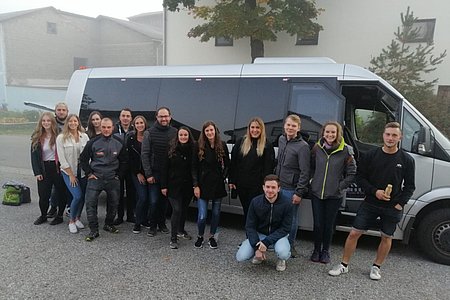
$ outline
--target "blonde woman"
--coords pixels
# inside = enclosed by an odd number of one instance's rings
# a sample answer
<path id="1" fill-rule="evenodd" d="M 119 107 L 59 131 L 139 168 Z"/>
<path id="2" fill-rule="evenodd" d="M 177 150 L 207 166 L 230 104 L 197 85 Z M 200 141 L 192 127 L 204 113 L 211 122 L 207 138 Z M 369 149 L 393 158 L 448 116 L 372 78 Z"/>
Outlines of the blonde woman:
<path id="1" fill-rule="evenodd" d="M 69 233 L 77 233 L 79 229 L 83 229 L 84 227 L 80 220 L 81 213 L 84 203 L 84 197 L 86 185 L 86 179 L 84 173 L 78 165 L 79 157 L 89 139 L 88 135 L 83 130 L 79 117 L 74 114 L 69 115 L 61 132 L 58 136 L 56 140 L 58 155 L 60 162 L 60 168 L 62 172 L 63 179 L 72 197 L 70 208 Z"/>
<path id="2" fill-rule="evenodd" d="M 54 185 L 59 209 L 56 218 L 49 224 L 54 225 L 62 223 L 63 214 L 65 206 L 64 195 L 64 184 L 59 173 L 59 165 L 57 152 L 56 139 L 58 133 L 58 129 L 55 117 L 51 112 L 44 112 L 41 116 L 32 135 L 31 150 L 31 160 L 33 172 L 37 182 L 39 198 L 39 204 L 41 216 L 37 218 L 34 224 L 39 225 L 47 222 L 47 214 L 52 188 Z"/>
<path id="3" fill-rule="evenodd" d="M 251 200 L 258 195 L 263 194 L 263 181 L 266 175 L 273 173 L 274 163 L 274 151 L 273 147 L 266 138 L 265 126 L 263 121 L 260 117 L 255 117 L 250 120 L 247 127 L 247 132 L 245 136 L 237 141 L 232 150 L 231 155 L 231 161 L 229 177 L 229 185 L 230 189 L 236 189 L 244 212 L 244 223 L 246 220 L 248 211 Z"/>

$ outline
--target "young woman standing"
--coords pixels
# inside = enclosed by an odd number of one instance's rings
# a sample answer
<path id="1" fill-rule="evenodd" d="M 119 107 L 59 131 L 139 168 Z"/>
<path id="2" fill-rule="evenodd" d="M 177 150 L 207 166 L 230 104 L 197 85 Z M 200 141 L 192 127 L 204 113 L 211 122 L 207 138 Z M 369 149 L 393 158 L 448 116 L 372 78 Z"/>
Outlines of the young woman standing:
<path id="1" fill-rule="evenodd" d="M 102 116 L 100 112 L 96 111 L 92 111 L 89 116 L 88 121 L 87 128 L 86 132 L 89 138 L 91 139 L 96 136 L 101 134 L 101 122 Z"/>
<path id="2" fill-rule="evenodd" d="M 274 150 L 272 145 L 266 138 L 265 128 L 263 120 L 259 117 L 255 117 L 250 120 L 247 127 L 247 132 L 245 136 L 237 141 L 232 150 L 231 155 L 231 162 L 229 178 L 229 185 L 230 189 L 236 189 L 244 211 L 244 224 L 245 224 L 250 203 L 253 198 L 263 193 L 263 181 L 265 176 L 273 173 L 274 165 Z"/>
<path id="3" fill-rule="evenodd" d="M 219 130 L 213 121 L 208 121 L 203 124 L 201 133 L 198 142 L 198 165 L 194 169 L 198 169 L 198 173 L 194 173 L 194 194 L 198 199 L 198 218 L 197 222 L 198 230 L 198 237 L 195 243 L 195 248 L 202 248 L 204 240 L 203 234 L 205 230 L 208 205 L 210 199 L 212 202 L 212 213 L 209 238 L 208 242 L 211 249 L 217 249 L 217 242 L 214 237 L 216 233 L 219 223 L 221 207 L 221 199 L 227 195 L 225 188 L 224 180 L 227 176 L 227 171 L 230 163 L 228 150 L 226 144 L 221 141 Z"/>
<path id="4" fill-rule="evenodd" d="M 84 226 L 80 220 L 80 218 L 84 203 L 84 197 L 87 181 L 83 171 L 79 166 L 78 163 L 80 155 L 89 139 L 88 135 L 83 130 L 79 117 L 74 114 L 70 114 L 67 118 L 61 133 L 57 136 L 56 143 L 63 179 L 68 189 L 72 196 L 72 200 L 70 204 L 70 208 L 69 233 L 77 233 L 79 228 L 83 230 Z"/>
<path id="5" fill-rule="evenodd" d="M 172 207 L 171 226 L 171 232 L 170 249 L 178 249 L 177 237 L 181 237 L 185 239 L 191 239 L 191 237 L 185 230 L 185 222 L 188 208 L 193 196 L 192 163 L 195 150 L 193 137 L 189 129 L 183 126 L 178 129 L 177 136 L 169 143 L 168 158 L 166 161 L 166 165 L 163 169 L 161 175 L 161 191 L 163 195 L 167 197 Z"/>
<path id="6" fill-rule="evenodd" d="M 144 134 L 148 126 L 146 118 L 141 115 L 137 115 L 131 123 L 134 129 L 127 135 L 126 144 L 129 156 L 129 162 L 132 180 L 136 191 L 136 208 L 135 206 L 136 221 L 133 229 L 133 233 L 138 234 L 141 232 L 141 226 L 149 228 L 148 220 L 148 216 L 150 200 L 150 190 L 144 174 L 144 172 L 141 160 L 141 151 Z"/>
<path id="7" fill-rule="evenodd" d="M 313 216 L 314 222 L 314 249 L 310 258 L 312 262 L 330 263 L 330 258 L 329 247 L 331 242 L 334 229 L 334 224 L 338 210 L 344 197 L 346 188 L 352 183 L 356 173 L 356 165 L 353 155 L 353 149 L 345 143 L 342 134 L 342 128 L 340 124 L 336 122 L 327 122 L 322 128 L 321 134 L 322 138 L 315 144 L 311 152 L 311 165 L 312 179 L 311 184 Z"/>
<path id="8" fill-rule="evenodd" d="M 37 180 L 39 199 L 39 204 L 41 215 L 33 224 L 38 225 L 47 222 L 47 213 L 49 206 L 49 200 L 51 195 L 52 187 L 55 187 L 58 208 L 57 217 L 49 224 L 54 225 L 63 223 L 63 215 L 65 207 L 64 194 L 64 183 L 59 172 L 59 166 L 56 143 L 56 139 L 58 132 L 56 120 L 53 114 L 49 112 L 43 112 L 32 135 L 31 150 L 31 160 L 33 172 Z"/>

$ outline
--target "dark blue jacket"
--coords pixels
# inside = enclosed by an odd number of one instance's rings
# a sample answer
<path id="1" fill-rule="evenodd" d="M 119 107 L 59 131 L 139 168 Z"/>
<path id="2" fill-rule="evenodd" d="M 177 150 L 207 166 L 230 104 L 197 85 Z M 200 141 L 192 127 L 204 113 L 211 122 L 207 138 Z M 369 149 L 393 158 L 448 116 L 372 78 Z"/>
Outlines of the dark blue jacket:
<path id="1" fill-rule="evenodd" d="M 271 203 L 267 200 L 264 194 L 257 196 L 251 201 L 246 222 L 246 231 L 250 244 L 255 250 L 259 247 L 255 246 L 260 240 L 258 234 L 259 233 L 266 235 L 266 237 L 262 242 L 267 247 L 276 243 L 280 239 L 289 234 L 291 228 L 293 208 L 291 200 L 283 196 L 279 193 L 275 202 Z"/>

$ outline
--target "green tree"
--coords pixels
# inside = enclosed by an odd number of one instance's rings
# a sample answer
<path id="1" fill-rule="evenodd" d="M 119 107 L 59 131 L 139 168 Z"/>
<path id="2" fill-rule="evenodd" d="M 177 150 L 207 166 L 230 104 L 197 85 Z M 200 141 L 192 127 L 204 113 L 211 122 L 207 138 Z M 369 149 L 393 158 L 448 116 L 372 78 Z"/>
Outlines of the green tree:
<path id="1" fill-rule="evenodd" d="M 402 26 L 397 28 L 397 32 L 394 32 L 395 37 L 387 47 L 378 56 L 371 59 L 371 66 L 369 69 L 383 78 L 391 84 L 411 102 L 444 133 L 449 137 L 450 131 L 449 120 L 447 114 L 447 109 L 443 110 L 442 107 L 448 107 L 445 104 L 445 99 L 438 99 L 434 93 L 435 86 L 438 81 L 438 77 L 428 81 L 424 79 L 424 75 L 428 74 L 436 70 L 437 66 L 442 63 L 447 54 L 446 50 L 436 56 L 434 54 L 434 46 L 432 42 L 426 43 L 420 43 L 413 49 L 410 42 L 416 40 L 419 35 L 419 28 L 415 28 L 414 24 L 417 19 L 408 6 L 406 14 L 401 13 L 401 20 Z"/>
<path id="2" fill-rule="evenodd" d="M 264 41 L 276 41 L 278 32 L 286 32 L 292 36 L 296 34 L 300 36 L 312 36 L 322 30 L 322 26 L 315 22 L 322 9 L 316 9 L 314 0 L 216 0 L 216 5 L 212 6 L 195 6 L 196 0 L 163 0 L 163 6 L 170 11 L 178 11 L 183 7 L 187 8 L 194 18 L 204 19 L 204 23 L 193 28 L 188 33 L 188 37 L 199 37 L 201 42 L 205 42 L 216 37 L 225 37 L 234 39 L 249 38 L 251 49 L 251 58 L 253 63 L 255 58 L 264 56 Z"/>

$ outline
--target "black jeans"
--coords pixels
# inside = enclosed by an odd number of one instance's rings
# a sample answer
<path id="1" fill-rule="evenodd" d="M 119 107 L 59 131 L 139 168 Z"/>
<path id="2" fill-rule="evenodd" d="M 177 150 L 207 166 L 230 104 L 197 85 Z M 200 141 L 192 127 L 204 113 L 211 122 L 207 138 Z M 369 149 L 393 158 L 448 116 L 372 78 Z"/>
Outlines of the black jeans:
<path id="1" fill-rule="evenodd" d="M 117 214 L 119 219 L 123 219 L 125 214 L 125 207 L 126 209 L 127 220 L 131 220 L 135 218 L 136 197 L 136 193 L 132 178 L 132 173 L 126 173 L 126 175 L 120 178 L 120 195 Z"/>
<path id="2" fill-rule="evenodd" d="M 85 199 L 86 210 L 89 227 L 92 232 L 97 232 L 99 227 L 98 222 L 98 197 L 100 193 L 104 190 L 107 195 L 107 209 L 105 221 L 105 224 L 112 225 L 116 214 L 119 200 L 120 185 L 118 177 L 113 179 L 88 179 L 86 190 Z"/>
<path id="3" fill-rule="evenodd" d="M 324 250 L 329 250 L 330 245 L 334 231 L 335 226 L 335 222 L 338 211 L 342 201 L 342 198 L 322 199 L 312 196 L 312 201 L 311 199 L 313 213 L 314 225 L 314 246 L 315 250 L 319 251 Z"/>
<path id="4" fill-rule="evenodd" d="M 244 214 L 244 228 L 246 221 L 248 212 L 251 201 L 253 198 L 263 193 L 262 188 L 253 188 L 237 187 L 237 191 L 238 193 L 239 199 L 243 208 Z"/>
<path id="5" fill-rule="evenodd" d="M 171 197 L 167 197 L 172 207 L 171 224 L 171 239 L 174 240 L 177 238 L 177 233 L 183 233 L 185 230 L 185 224 L 188 208 L 192 198 L 192 186 L 191 184 L 181 187 L 181 194 L 175 198 Z"/>
<path id="6" fill-rule="evenodd" d="M 62 177 L 57 168 L 55 161 L 45 161 L 44 164 L 45 171 L 45 175 L 43 175 L 43 180 L 37 181 L 39 200 L 39 205 L 42 217 L 46 217 L 49 206 L 49 201 L 53 186 L 55 189 L 55 197 L 56 203 L 59 209 L 60 217 L 63 213 L 65 208 L 66 203 L 65 194 L 65 185 Z"/>

